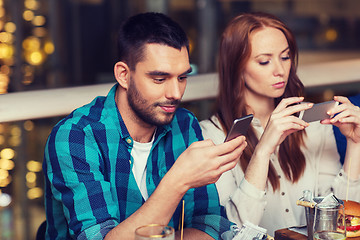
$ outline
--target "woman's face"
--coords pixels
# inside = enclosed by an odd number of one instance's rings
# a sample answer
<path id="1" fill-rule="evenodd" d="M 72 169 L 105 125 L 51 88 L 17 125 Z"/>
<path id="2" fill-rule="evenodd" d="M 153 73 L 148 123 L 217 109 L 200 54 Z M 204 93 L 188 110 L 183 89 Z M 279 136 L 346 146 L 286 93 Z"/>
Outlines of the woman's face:
<path id="1" fill-rule="evenodd" d="M 291 61 L 289 55 L 289 48 L 287 40 L 284 34 L 278 29 L 270 27 L 266 27 L 253 31 L 250 36 L 251 50 L 251 54 L 245 66 L 244 76 L 245 80 L 247 98 L 258 100 L 262 98 L 276 98 L 282 96 L 285 90 L 288 80 L 291 65 Z"/>

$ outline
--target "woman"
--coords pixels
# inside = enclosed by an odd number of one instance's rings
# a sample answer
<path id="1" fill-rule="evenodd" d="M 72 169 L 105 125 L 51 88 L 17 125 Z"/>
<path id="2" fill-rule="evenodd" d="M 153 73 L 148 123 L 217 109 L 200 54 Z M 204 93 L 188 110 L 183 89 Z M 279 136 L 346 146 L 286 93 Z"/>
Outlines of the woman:
<path id="1" fill-rule="evenodd" d="M 303 190 L 311 190 L 315 195 L 324 196 L 332 192 L 340 198 L 345 198 L 348 175 L 350 179 L 349 199 L 360 201 L 359 183 L 360 167 L 360 111 L 345 97 L 333 97 L 341 104 L 330 110 L 330 114 L 340 113 L 333 118 L 309 124 L 294 115 L 300 111 L 311 108 L 312 104 L 302 103 L 304 88 L 296 73 L 298 52 L 294 36 L 285 24 L 275 17 L 264 13 L 243 14 L 233 19 L 223 33 L 219 51 L 219 92 L 216 113 L 210 119 L 201 122 L 204 138 L 210 138 L 217 144 L 223 142 L 226 134 L 229 130 L 234 119 L 250 114 L 255 115 L 251 126 L 246 135 L 248 145 L 235 168 L 223 174 L 216 184 L 219 194 L 221 204 L 225 206 L 228 219 L 240 225 L 246 220 L 266 228 L 270 234 L 281 228 L 306 224 L 304 208 L 296 205 L 296 201 L 303 196 Z M 344 167 L 341 166 L 332 129 L 332 124 L 338 127 L 346 137 L 348 146 Z M 349 164 L 352 158 L 351 172 L 349 174 Z"/>

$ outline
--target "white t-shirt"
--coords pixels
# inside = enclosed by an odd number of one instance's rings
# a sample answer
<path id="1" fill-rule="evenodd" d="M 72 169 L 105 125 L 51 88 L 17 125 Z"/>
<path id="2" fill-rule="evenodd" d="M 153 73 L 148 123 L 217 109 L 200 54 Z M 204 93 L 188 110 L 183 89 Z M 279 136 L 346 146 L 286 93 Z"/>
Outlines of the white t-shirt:
<path id="1" fill-rule="evenodd" d="M 154 137 L 153 137 L 151 141 L 146 143 L 141 143 L 134 141 L 133 144 L 133 148 L 131 152 L 131 155 L 133 159 L 133 166 L 132 171 L 134 175 L 136 182 L 145 201 L 148 199 L 148 194 L 146 184 L 146 178 L 147 160 L 153 143 Z"/>

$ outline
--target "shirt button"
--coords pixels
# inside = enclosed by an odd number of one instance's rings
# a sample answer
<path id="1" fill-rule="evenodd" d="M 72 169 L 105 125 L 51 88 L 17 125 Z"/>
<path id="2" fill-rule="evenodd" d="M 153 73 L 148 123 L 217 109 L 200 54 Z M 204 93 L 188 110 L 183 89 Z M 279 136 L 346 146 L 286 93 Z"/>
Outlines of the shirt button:
<path id="1" fill-rule="evenodd" d="M 284 209 L 286 210 L 284 211 L 288 213 L 289 211 L 289 209 Z"/>
<path id="2" fill-rule="evenodd" d="M 278 178 L 281 179 L 281 175 L 278 175 Z"/>
<path id="3" fill-rule="evenodd" d="M 132 140 L 129 138 L 125 140 L 127 141 L 126 142 L 129 144 L 131 144 Z"/>
<path id="4" fill-rule="evenodd" d="M 339 173 L 339 176 L 342 176 L 342 173 Z"/>
<path id="5" fill-rule="evenodd" d="M 285 192 L 282 192 L 281 195 L 284 196 L 285 194 Z"/>

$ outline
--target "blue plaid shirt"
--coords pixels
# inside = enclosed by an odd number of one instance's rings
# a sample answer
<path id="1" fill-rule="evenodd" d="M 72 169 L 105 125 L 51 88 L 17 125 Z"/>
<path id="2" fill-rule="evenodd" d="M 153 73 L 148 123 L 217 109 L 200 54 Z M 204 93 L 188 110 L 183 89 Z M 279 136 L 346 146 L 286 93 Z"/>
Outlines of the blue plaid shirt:
<path id="1" fill-rule="evenodd" d="M 47 221 L 47 239 L 103 239 L 108 232 L 132 214 L 143 205 L 144 200 L 135 180 L 132 170 L 133 160 L 130 153 L 133 146 L 133 142 L 118 110 L 114 99 L 117 86 L 116 84 L 110 91 L 107 97 L 97 97 L 90 103 L 77 109 L 55 126 L 48 139 L 45 150 L 45 157 L 43 167 L 46 181 L 45 202 Z M 184 109 L 178 109 L 172 122 L 162 127 L 158 127 L 147 164 L 147 189 L 150 196 L 181 153 L 192 143 L 202 139 L 201 130 L 195 117 L 188 111 Z M 219 203 L 217 191 L 214 184 L 199 188 L 191 189 L 184 195 L 185 205 L 185 227 L 195 228 L 205 232 L 215 239 L 221 239 L 219 234 L 230 229 L 230 222 L 224 218 L 224 212 Z M 169 224 L 177 230 L 181 214 L 182 202 L 180 202 Z"/>

